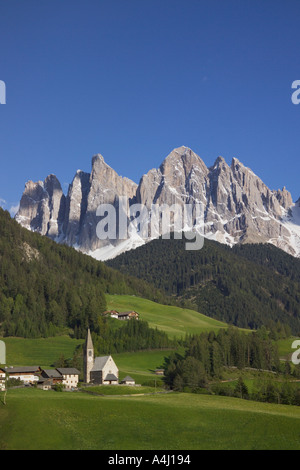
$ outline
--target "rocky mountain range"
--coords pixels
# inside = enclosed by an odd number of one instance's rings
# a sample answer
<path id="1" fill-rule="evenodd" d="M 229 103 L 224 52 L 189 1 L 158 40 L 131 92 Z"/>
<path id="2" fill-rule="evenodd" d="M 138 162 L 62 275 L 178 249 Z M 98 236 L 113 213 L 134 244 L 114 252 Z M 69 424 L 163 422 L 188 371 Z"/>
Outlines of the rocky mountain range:
<path id="1" fill-rule="evenodd" d="M 213 166 L 208 168 L 199 156 L 190 149 L 183 146 L 172 151 L 165 159 L 158 169 L 152 169 L 142 177 L 138 185 L 129 179 L 119 176 L 104 160 L 100 154 L 93 156 L 91 173 L 77 171 L 66 195 L 63 193 L 61 185 L 55 175 L 50 175 L 43 181 L 26 183 L 16 218 L 20 224 L 28 229 L 49 237 L 60 243 L 65 243 L 98 259 L 104 260 L 112 258 L 123 252 L 136 247 L 148 241 L 152 237 L 141 237 L 135 231 L 128 239 L 98 239 L 96 228 L 100 219 L 96 212 L 100 204 L 111 204 L 118 210 L 121 196 L 127 199 L 129 208 L 138 203 L 148 208 L 149 214 L 153 205 L 192 205 L 200 204 L 203 209 L 202 234 L 207 238 L 230 245 L 241 243 L 271 243 L 296 257 L 300 257 L 300 199 L 294 204 L 290 193 L 284 188 L 280 190 L 271 190 L 250 169 L 246 167 L 235 157 L 229 166 L 222 157 L 218 157 Z"/>

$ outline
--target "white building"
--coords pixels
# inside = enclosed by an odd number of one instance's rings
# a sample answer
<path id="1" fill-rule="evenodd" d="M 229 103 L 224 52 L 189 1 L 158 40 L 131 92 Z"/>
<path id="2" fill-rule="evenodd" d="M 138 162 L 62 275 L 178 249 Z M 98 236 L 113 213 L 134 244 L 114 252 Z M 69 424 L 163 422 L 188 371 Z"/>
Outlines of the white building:
<path id="1" fill-rule="evenodd" d="M 65 387 L 65 388 L 69 390 L 73 389 L 78 387 L 77 386 L 79 381 L 79 377 L 80 373 L 77 369 L 73 368 L 58 368 L 56 369 L 62 377 L 63 378 L 62 383 Z"/>
<path id="2" fill-rule="evenodd" d="M 91 382 L 95 384 L 108 385 L 118 385 L 119 371 L 112 357 L 113 356 L 104 356 L 100 357 L 95 357 L 94 365 L 90 373 L 90 378 Z"/>
<path id="3" fill-rule="evenodd" d="M 9 367 L 4 369 L 8 377 L 8 379 L 16 379 L 21 381 L 25 384 L 32 384 L 37 383 L 39 379 L 38 375 L 41 371 L 40 367 L 36 366 L 24 366 L 22 367 Z"/>

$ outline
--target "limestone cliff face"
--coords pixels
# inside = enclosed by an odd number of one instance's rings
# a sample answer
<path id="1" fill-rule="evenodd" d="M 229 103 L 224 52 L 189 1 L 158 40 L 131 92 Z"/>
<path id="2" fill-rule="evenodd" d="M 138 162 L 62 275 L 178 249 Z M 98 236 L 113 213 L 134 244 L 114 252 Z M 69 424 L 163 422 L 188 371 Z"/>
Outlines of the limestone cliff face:
<path id="1" fill-rule="evenodd" d="M 110 167 L 106 163 L 101 155 L 95 155 L 92 160 L 92 170 L 89 174 L 78 169 L 69 187 L 67 196 L 63 195 L 60 183 L 54 175 L 48 176 L 44 182 L 40 181 L 36 183 L 30 181 L 26 183 L 19 210 L 15 218 L 20 224 L 29 229 L 50 237 L 60 242 L 73 246 L 86 253 L 94 251 L 108 244 L 109 241 L 99 240 L 96 234 L 96 226 L 99 220 L 96 214 L 97 207 L 101 204 L 109 204 L 118 205 L 118 196 L 125 196 L 130 200 L 135 197 L 137 184 L 127 178 L 121 177 Z"/>
<path id="2" fill-rule="evenodd" d="M 142 177 L 137 192 L 137 197 L 140 202 L 149 206 L 154 203 L 180 204 L 193 203 L 201 203 L 204 208 L 204 227 L 203 231 L 206 237 L 226 244 L 245 243 L 270 242 L 296 256 L 300 255 L 295 245 L 294 236 L 291 232 L 291 227 L 286 225 L 293 203 L 290 193 L 285 189 L 272 192 L 250 169 L 246 167 L 237 159 L 233 158 L 230 167 L 222 157 L 218 157 L 213 167 L 207 168 L 201 158 L 188 148 L 181 147 L 171 152 L 158 170 L 153 169 Z M 294 228 L 297 233 L 297 223 Z"/>
<path id="3" fill-rule="evenodd" d="M 89 178 L 89 187 L 86 202 L 86 206 L 83 211 L 82 216 L 82 220 L 80 232 L 78 238 L 78 244 L 81 250 L 86 251 L 94 251 L 109 243 L 98 239 L 95 228 L 99 219 L 96 215 L 96 210 L 100 204 L 111 204 L 118 207 L 118 197 L 121 196 L 127 197 L 130 201 L 136 194 L 137 184 L 125 177 L 120 176 L 109 166 L 105 162 L 101 155 L 95 155 L 92 160 L 92 171 Z"/>
<path id="4" fill-rule="evenodd" d="M 51 175 L 43 182 L 34 183 L 30 181 L 26 184 L 16 219 L 25 227 L 77 248 L 93 256 L 95 252 L 108 247 L 110 255 L 99 255 L 99 259 L 106 259 L 134 246 L 129 244 L 123 246 L 121 242 L 114 240 L 99 240 L 96 234 L 96 228 L 99 218 L 95 213 L 100 204 L 113 204 L 117 209 L 119 196 L 126 196 L 130 204 L 135 202 L 145 205 L 149 210 L 152 205 L 194 204 L 199 203 L 203 207 L 204 219 L 203 234 L 207 237 L 226 244 L 269 242 L 295 256 L 300 256 L 300 200 L 294 205 L 291 195 L 285 188 L 275 191 L 269 189 L 263 181 L 234 157 L 229 166 L 222 157 L 218 157 L 212 167 L 207 168 L 202 159 L 190 149 L 183 146 L 172 151 L 165 159 L 159 168 L 151 170 L 141 178 L 139 185 L 128 179 L 120 176 L 106 163 L 100 154 L 93 156 L 91 173 L 78 171 L 69 187 L 68 194 L 64 197 L 60 184 L 55 176 Z"/>
<path id="5" fill-rule="evenodd" d="M 20 203 L 20 207 L 15 219 L 28 229 L 35 231 L 53 238 L 58 237 L 61 231 L 65 209 L 65 198 L 60 184 L 55 175 L 49 175 L 44 182 L 40 181 L 36 183 L 30 181 L 26 183 L 24 192 Z"/>

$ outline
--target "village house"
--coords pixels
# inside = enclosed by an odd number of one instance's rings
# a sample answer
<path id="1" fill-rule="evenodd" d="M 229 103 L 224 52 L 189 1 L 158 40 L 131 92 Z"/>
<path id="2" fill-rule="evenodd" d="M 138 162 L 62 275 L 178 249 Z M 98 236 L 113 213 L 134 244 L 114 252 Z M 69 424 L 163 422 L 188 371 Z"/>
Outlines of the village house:
<path id="1" fill-rule="evenodd" d="M 41 372 L 41 368 L 38 366 L 24 366 L 22 367 L 8 367 L 2 370 L 6 372 L 8 379 L 16 379 L 21 381 L 25 384 L 34 384 L 38 382 L 39 378 L 39 373 Z"/>
<path id="2" fill-rule="evenodd" d="M 63 380 L 62 376 L 57 370 L 53 369 L 44 369 L 46 370 L 42 370 L 40 378 L 38 382 L 37 386 L 43 390 L 50 390 L 54 386 L 57 384 L 61 384 Z"/>
<path id="3" fill-rule="evenodd" d="M 79 381 L 79 377 L 80 373 L 77 369 L 73 368 L 57 368 L 58 373 L 61 374 L 62 378 L 62 383 L 68 391 L 69 390 L 77 387 Z"/>
<path id="4" fill-rule="evenodd" d="M 44 390 L 51 390 L 54 385 L 53 380 L 54 379 L 48 378 L 49 379 L 44 378 L 40 378 L 40 379 L 37 383 L 37 388 Z"/>
<path id="5" fill-rule="evenodd" d="M 43 369 L 41 373 L 41 382 L 43 379 L 46 380 L 51 379 L 53 384 L 58 384 L 62 383 L 63 379 L 63 376 L 55 369 Z"/>
<path id="6" fill-rule="evenodd" d="M 45 390 L 49 390 L 58 384 L 62 384 L 66 390 L 71 390 L 78 387 L 78 385 L 80 372 L 74 368 L 58 368 L 56 369 L 46 369 L 42 370 L 38 384 L 38 388 Z"/>

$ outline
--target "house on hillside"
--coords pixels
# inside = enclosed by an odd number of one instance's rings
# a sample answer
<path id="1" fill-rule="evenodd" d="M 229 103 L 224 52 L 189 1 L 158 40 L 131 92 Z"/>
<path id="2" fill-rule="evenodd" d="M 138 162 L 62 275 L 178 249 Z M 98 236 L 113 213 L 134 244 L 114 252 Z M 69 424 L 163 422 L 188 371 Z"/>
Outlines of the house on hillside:
<path id="1" fill-rule="evenodd" d="M 108 315 L 115 318 L 119 312 L 115 310 L 111 310 L 103 312 L 103 315 Z"/>
<path id="2" fill-rule="evenodd" d="M 110 314 L 111 317 L 120 320 L 128 320 L 133 319 L 137 320 L 139 319 L 139 315 L 138 312 L 134 311 L 127 311 L 123 312 L 111 311 Z"/>

